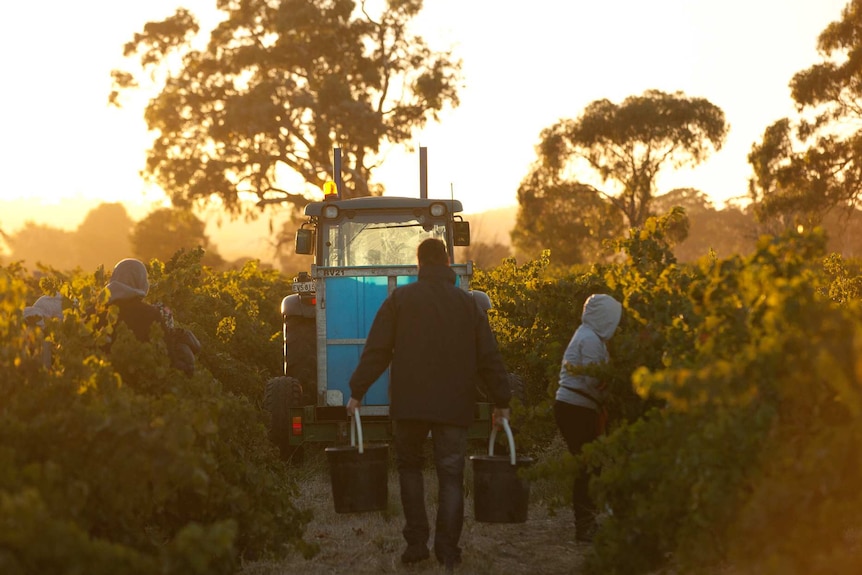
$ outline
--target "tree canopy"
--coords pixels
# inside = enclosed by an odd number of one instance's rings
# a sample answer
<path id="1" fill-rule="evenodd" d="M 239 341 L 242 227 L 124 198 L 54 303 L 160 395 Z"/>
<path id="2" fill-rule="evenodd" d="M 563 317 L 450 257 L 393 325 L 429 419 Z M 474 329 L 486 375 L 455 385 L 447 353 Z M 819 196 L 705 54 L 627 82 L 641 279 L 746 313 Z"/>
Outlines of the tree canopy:
<path id="1" fill-rule="evenodd" d="M 684 238 L 677 238 L 672 247 L 675 258 L 681 262 L 694 262 L 712 253 L 717 257 L 727 258 L 733 255 L 748 255 L 755 250 L 758 233 L 756 222 L 750 210 L 745 210 L 736 205 L 730 204 L 721 209 L 716 209 L 710 200 L 702 191 L 692 188 L 677 188 L 655 198 L 653 204 L 656 213 L 666 213 L 677 207 L 684 209 L 688 224 Z"/>
<path id="2" fill-rule="evenodd" d="M 12 261 L 23 261 L 32 266 L 39 264 L 60 269 L 72 269 L 79 265 L 78 260 L 79 253 L 74 241 L 75 233 L 70 231 L 42 224 L 27 221 L 22 228 L 8 235 L 6 240 L 11 252 L 7 260 Z"/>
<path id="3" fill-rule="evenodd" d="M 78 250 L 78 264 L 84 269 L 94 269 L 100 265 L 109 268 L 122 259 L 129 256 L 131 245 L 129 238 L 129 234 L 134 223 L 122 203 L 103 203 L 90 210 L 78 227 L 75 235 L 74 242 Z"/>
<path id="4" fill-rule="evenodd" d="M 218 6 L 226 18 L 211 31 L 205 49 L 194 48 L 200 28 L 195 16 L 183 8 L 162 22 L 151 22 L 125 46 L 125 56 L 139 59 L 138 73 L 114 70 L 111 101 L 119 104 L 122 91 L 140 86 L 139 77 L 149 75 L 160 80 L 161 91 L 147 104 L 145 122 L 157 135 L 148 153 L 145 175 L 167 192 L 177 207 L 219 198 L 231 214 L 243 212 L 242 193 L 253 194 L 261 204 L 288 201 L 299 207 L 308 202 L 308 194 L 332 177 L 332 149 L 342 148 L 344 194 L 349 197 L 381 193 L 383 188 L 370 179 L 382 146 L 407 142 L 415 129 L 436 118 L 446 106 L 457 107 L 461 63 L 448 52 L 434 52 L 422 38 L 411 33 L 408 24 L 422 9 L 422 0 L 387 0 L 379 14 L 370 14 L 365 3 L 352 0 L 218 0 Z M 280 187 L 289 170 L 299 174 L 309 185 L 298 191 Z"/>
<path id="5" fill-rule="evenodd" d="M 537 149 L 537 159 L 518 189 L 519 208 L 516 228 L 512 235 L 513 244 L 526 255 L 533 257 L 550 247 L 554 263 L 569 265 L 594 260 L 602 254 L 604 240 L 620 237 L 626 226 L 641 227 L 654 212 L 651 204 L 657 194 L 656 179 L 662 168 L 695 165 L 722 146 L 728 130 L 722 110 L 704 99 L 687 97 L 680 92 L 668 93 L 649 89 L 641 95 L 628 97 L 619 105 L 604 99 L 591 102 L 577 119 L 563 119 L 542 131 Z M 611 184 L 607 190 L 599 189 L 585 182 L 589 174 L 597 175 L 602 184 Z"/>
<path id="6" fill-rule="evenodd" d="M 603 251 L 602 240 L 618 237 L 625 230 L 622 215 L 591 186 L 547 177 L 548 173 L 539 166 L 535 167 L 518 188 L 519 207 L 515 226 L 511 233 L 511 239 L 519 254 L 531 259 L 537 258 L 545 249 L 550 249 L 552 261 L 563 266 L 569 266 L 597 259 Z"/>
<path id="7" fill-rule="evenodd" d="M 722 110 L 705 99 L 688 97 L 681 92 L 669 93 L 650 89 L 641 95 L 628 97 L 619 105 L 604 99 L 591 102 L 578 119 L 565 119 L 542 131 L 538 152 L 544 168 L 563 180 L 577 180 L 585 168 L 598 175 L 603 184 L 611 183 L 614 189 L 598 191 L 624 215 L 631 227 L 641 226 L 650 214 L 650 202 L 656 194 L 656 181 L 659 171 L 667 166 L 677 168 L 699 164 L 712 152 L 720 150 L 729 128 Z"/>
<path id="8" fill-rule="evenodd" d="M 202 263 L 217 268 L 223 265 L 224 261 L 216 251 L 210 247 L 208 237 L 205 230 L 206 224 L 190 211 L 173 208 L 159 208 L 149 214 L 133 226 L 130 237 L 133 255 L 138 258 L 147 261 L 156 258 L 164 262 L 169 261 L 177 251 L 183 249 L 190 251 L 198 247 L 206 250 Z"/>
<path id="9" fill-rule="evenodd" d="M 862 0 L 851 0 L 843 10 L 841 19 L 828 25 L 819 36 L 817 45 L 822 61 L 794 75 L 790 83 L 791 93 L 799 113 L 797 119 L 782 118 L 766 128 L 761 140 L 753 145 L 749 158 L 754 174 L 750 182 L 750 194 L 756 205 L 758 217 L 762 222 L 777 222 L 780 226 L 814 225 L 819 223 L 833 207 L 852 208 L 859 205 L 862 193 L 862 133 L 858 128 L 862 115 Z"/>
<path id="10" fill-rule="evenodd" d="M 134 223 L 122 203 L 101 203 L 89 211 L 75 230 L 71 231 L 29 221 L 20 229 L 4 236 L 10 252 L 9 261 L 24 261 L 31 266 L 40 265 L 67 270 L 78 268 L 92 270 L 101 265 L 110 268 L 116 262 L 130 254 L 129 232 Z"/>

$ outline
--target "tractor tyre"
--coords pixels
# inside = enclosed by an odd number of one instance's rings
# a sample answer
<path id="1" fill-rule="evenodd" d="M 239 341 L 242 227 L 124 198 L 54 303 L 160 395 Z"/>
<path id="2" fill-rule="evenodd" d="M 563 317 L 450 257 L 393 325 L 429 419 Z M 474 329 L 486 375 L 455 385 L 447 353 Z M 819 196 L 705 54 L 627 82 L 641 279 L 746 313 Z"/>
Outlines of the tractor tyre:
<path id="1" fill-rule="evenodd" d="M 267 380 L 263 404 L 264 409 L 270 413 L 269 439 L 279 448 L 280 455 L 283 460 L 294 463 L 301 463 L 302 453 L 301 446 L 291 446 L 289 440 L 292 429 L 289 408 L 303 406 L 303 387 L 296 378 L 281 376 Z"/>
<path id="2" fill-rule="evenodd" d="M 286 348 L 287 376 L 294 378 L 302 382 L 317 382 L 316 322 L 314 318 L 309 318 L 297 316 L 289 316 L 285 318 L 286 337 L 287 335 Z M 306 404 L 316 404 L 316 390 L 313 385 L 305 389 L 306 397 L 302 398 Z"/>

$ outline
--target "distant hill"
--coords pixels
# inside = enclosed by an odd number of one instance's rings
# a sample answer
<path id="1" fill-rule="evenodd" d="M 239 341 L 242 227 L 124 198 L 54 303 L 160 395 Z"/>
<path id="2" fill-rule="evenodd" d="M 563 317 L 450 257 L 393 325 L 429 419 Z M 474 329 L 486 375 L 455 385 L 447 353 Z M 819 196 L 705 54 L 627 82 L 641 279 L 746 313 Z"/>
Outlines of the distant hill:
<path id="1" fill-rule="evenodd" d="M 220 226 L 215 224 L 215 218 L 207 218 L 208 222 L 207 231 L 213 243 L 222 255 L 228 259 L 250 256 L 274 264 L 274 253 L 269 234 L 269 218 L 264 216 L 252 222 L 238 221 L 223 221 Z M 484 243 L 488 244 L 499 243 L 507 247 L 511 247 L 510 231 L 514 228 L 518 206 L 512 206 L 471 214 L 462 214 L 464 220 L 470 222 L 472 243 Z M 277 231 L 281 226 L 283 218 L 273 221 L 273 229 Z"/>
<path id="2" fill-rule="evenodd" d="M 488 244 L 499 243 L 507 247 L 511 246 L 510 232 L 515 226 L 518 206 L 510 206 L 473 214 L 464 214 L 464 219 L 470 222 L 472 243 L 484 243 Z"/>
<path id="3" fill-rule="evenodd" d="M 233 220 L 211 209 L 197 215 L 207 222 L 206 232 L 211 240 L 211 245 L 227 260 L 251 257 L 273 265 L 277 265 L 270 230 L 278 231 L 287 216 L 274 217 L 272 222 L 267 214 L 249 222 L 241 218 Z M 97 200 L 69 199 L 62 198 L 54 203 L 47 204 L 31 200 L 5 200 L 0 197 L 0 233 L 13 234 L 24 226 L 27 221 L 70 231 L 74 231 L 90 211 L 103 203 Z M 511 243 L 509 235 L 515 224 L 517 205 L 471 214 L 462 214 L 465 220 L 470 222 L 472 243 L 499 244 L 509 247 Z M 139 220 L 148 214 L 149 207 L 138 205 L 124 204 L 133 220 Z M 0 256 L 6 251 L 0 235 Z"/>

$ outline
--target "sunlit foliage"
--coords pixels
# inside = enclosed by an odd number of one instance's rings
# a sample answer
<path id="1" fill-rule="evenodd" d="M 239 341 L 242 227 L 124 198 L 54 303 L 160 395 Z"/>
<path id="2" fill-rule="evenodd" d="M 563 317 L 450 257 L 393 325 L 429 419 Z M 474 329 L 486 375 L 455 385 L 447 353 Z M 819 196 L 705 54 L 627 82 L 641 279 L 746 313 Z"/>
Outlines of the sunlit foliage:
<path id="1" fill-rule="evenodd" d="M 68 275 L 53 271 L 37 284 L 20 265 L 0 269 L 0 493 L 0 570 L 5 573 L 233 574 L 242 560 L 282 554 L 290 542 L 307 552 L 312 549 L 301 540 L 308 515 L 293 504 L 294 487 L 266 434 L 266 418 L 258 406 L 265 378 L 279 365 L 279 346 L 271 343 L 278 330 L 277 297 L 267 291 L 285 288 L 276 275 L 259 272 L 254 265 L 221 277 L 200 266 L 200 253 L 181 255 L 165 265 L 154 261 L 150 275 L 156 286 L 149 296 L 175 307 L 177 321 L 192 328 L 206 345 L 193 378 L 169 367 L 164 340 L 155 328 L 150 343 L 140 343 L 105 304 L 103 273 Z M 65 315 L 41 326 L 24 322 L 21 310 L 43 293 L 61 293 Z M 236 334 L 242 345 L 224 346 L 214 336 L 213 323 L 231 313 L 236 319 Z"/>
<path id="2" fill-rule="evenodd" d="M 543 259 L 517 268 L 512 261 L 480 279 L 497 307 L 492 319 L 509 364 L 524 374 L 528 389 L 524 405 L 516 405 L 514 424 L 524 438 L 520 444 L 541 450 L 555 431 L 550 408 L 564 346 L 577 324 L 584 298 L 593 291 L 613 294 L 624 303 L 623 321 L 610 344 L 612 362 L 591 372 L 608 380 L 612 390 L 612 433 L 592 445 L 581 459 L 568 457 L 538 467 L 533 478 L 569 477 L 591 467 L 598 475 L 590 487 L 603 513 L 599 534 L 588 556 L 588 573 L 649 573 L 671 564 L 682 572 L 705 572 L 730 566 L 733 573 L 856 573 L 860 562 L 859 517 L 862 513 L 860 450 L 862 443 L 862 313 L 858 265 L 825 253 L 825 238 L 818 232 L 763 237 L 751 256 L 705 257 L 696 265 L 676 264 L 668 239 L 673 217 L 651 219 L 617 244 L 626 261 L 553 280 Z"/>

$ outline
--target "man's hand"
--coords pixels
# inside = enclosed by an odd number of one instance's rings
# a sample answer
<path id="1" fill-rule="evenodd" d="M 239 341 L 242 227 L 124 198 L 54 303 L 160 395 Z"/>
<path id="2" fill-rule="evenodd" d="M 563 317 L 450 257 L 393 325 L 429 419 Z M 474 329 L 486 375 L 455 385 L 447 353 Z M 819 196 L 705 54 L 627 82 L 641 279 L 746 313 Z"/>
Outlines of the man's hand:
<path id="1" fill-rule="evenodd" d="M 498 430 L 502 430 L 503 428 L 502 419 L 509 420 L 510 416 L 510 408 L 498 408 L 494 407 L 492 418 L 494 428 Z"/>
<path id="2" fill-rule="evenodd" d="M 361 401 L 351 397 L 346 407 L 348 417 L 352 417 L 356 409 L 361 405 Z"/>

